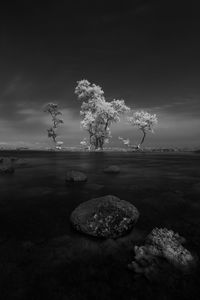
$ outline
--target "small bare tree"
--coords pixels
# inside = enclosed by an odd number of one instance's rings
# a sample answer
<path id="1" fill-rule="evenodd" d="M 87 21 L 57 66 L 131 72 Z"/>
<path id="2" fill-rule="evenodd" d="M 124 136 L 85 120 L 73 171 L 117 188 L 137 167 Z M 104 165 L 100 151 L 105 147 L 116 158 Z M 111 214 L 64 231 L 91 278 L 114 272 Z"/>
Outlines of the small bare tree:
<path id="1" fill-rule="evenodd" d="M 45 106 L 44 111 L 50 114 L 51 116 L 53 125 L 49 128 L 47 129 L 48 135 L 49 138 L 53 138 L 52 139 L 55 144 L 57 144 L 57 140 L 56 139 L 58 135 L 57 133 L 57 129 L 60 124 L 64 123 L 62 119 L 59 118 L 60 114 L 61 115 L 63 114 L 59 111 L 58 104 L 50 103 L 49 103 Z"/>

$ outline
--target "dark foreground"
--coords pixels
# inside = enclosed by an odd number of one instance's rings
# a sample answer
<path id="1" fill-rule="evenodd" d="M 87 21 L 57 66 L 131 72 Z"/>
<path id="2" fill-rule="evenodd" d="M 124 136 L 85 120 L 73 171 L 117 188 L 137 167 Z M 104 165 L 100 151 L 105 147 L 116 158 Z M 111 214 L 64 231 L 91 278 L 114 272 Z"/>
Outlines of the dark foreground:
<path id="1" fill-rule="evenodd" d="M 121 299 L 127 300 L 143 299 L 157 299 L 161 300 L 172 299 L 200 299 L 200 270 L 198 266 L 188 274 L 172 268 L 167 269 L 160 273 L 158 278 L 147 279 L 142 276 L 137 276 L 126 267 L 134 257 L 133 246 L 142 244 L 146 235 L 155 227 L 166 227 L 173 230 L 186 238 L 186 246 L 191 252 L 200 257 L 200 154 L 186 153 L 157 154 L 149 153 L 99 153 L 15 152 L 2 152 L 1 156 L 18 156 L 24 159 L 24 163 L 18 166 L 14 174 L 0 175 L 0 299 L 33 300 L 46 299 L 50 300 Z M 140 212 L 140 218 L 134 229 L 127 235 L 117 239 L 99 240 L 74 232 L 69 223 L 69 216 L 73 209 L 83 201 L 110 194 L 128 201 L 135 205 Z M 65 174 L 68 169 L 81 170 L 88 175 L 88 182 L 80 185 L 65 185 Z M 118 175 L 103 174 L 103 168 L 112 164 L 120 165 L 121 171 Z"/>

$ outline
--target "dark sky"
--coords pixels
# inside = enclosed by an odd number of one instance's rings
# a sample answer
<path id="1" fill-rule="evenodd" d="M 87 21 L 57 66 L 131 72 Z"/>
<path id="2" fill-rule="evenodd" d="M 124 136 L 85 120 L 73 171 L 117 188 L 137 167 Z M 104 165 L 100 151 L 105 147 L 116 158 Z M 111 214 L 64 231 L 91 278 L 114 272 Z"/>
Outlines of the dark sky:
<path id="1" fill-rule="evenodd" d="M 155 134 L 148 137 L 146 145 L 164 146 L 199 146 L 200 128 L 200 19 L 198 5 L 198 1 L 146 1 L 139 0 L 125 1 L 51 1 L 47 3 L 40 1 L 7 1 L 0 6 L 0 144 L 7 144 L 48 145 L 48 140 L 46 136 L 46 128 L 50 120 L 42 111 L 43 104 L 51 101 L 57 102 L 62 109 L 65 123 L 60 130 L 60 135 L 66 146 L 78 145 L 81 139 L 85 134 L 80 129 L 79 120 L 80 102 L 75 98 L 74 91 L 76 81 L 85 78 L 101 86 L 104 90 L 108 100 L 115 98 L 123 98 L 129 106 L 135 109 L 145 109 L 158 115 L 159 121 Z M 113 141 L 111 145 L 117 144 L 117 136 L 130 137 L 133 142 L 139 137 L 135 130 L 123 122 L 113 128 Z"/>

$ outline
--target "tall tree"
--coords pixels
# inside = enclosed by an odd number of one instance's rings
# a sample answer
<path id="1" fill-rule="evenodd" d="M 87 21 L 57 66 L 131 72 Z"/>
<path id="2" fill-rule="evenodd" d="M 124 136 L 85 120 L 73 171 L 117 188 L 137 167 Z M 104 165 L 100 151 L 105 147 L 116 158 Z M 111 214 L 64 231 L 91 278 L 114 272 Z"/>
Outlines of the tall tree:
<path id="1" fill-rule="evenodd" d="M 133 111 L 131 117 L 128 117 L 128 121 L 132 126 L 136 127 L 140 130 L 142 131 L 142 138 L 140 142 L 137 146 L 138 150 L 140 148 L 144 141 L 148 131 L 153 132 L 154 127 L 158 122 L 158 120 L 156 114 L 151 114 L 145 111 L 137 111 L 134 113 Z"/>
<path id="2" fill-rule="evenodd" d="M 81 127 L 88 131 L 89 137 L 89 143 L 91 148 L 98 149 L 103 149 L 104 144 L 111 138 L 111 132 L 110 128 L 111 124 L 115 123 L 120 121 L 120 116 L 126 112 L 129 111 L 129 107 L 126 106 L 124 100 L 114 100 L 110 102 L 106 101 L 104 96 L 104 92 L 101 87 L 95 84 L 91 84 L 89 81 L 84 79 L 85 80 L 78 81 L 75 89 L 75 93 L 79 100 L 83 101 L 81 107 L 80 115 L 82 116 Z"/>
<path id="3" fill-rule="evenodd" d="M 59 111 L 58 104 L 50 103 L 49 103 L 45 106 L 44 111 L 45 112 L 49 113 L 52 119 L 52 126 L 50 126 L 47 130 L 49 139 L 50 138 L 52 138 L 53 141 L 56 145 L 57 141 L 57 135 L 58 137 L 57 130 L 58 126 L 63 123 L 63 121 L 59 116 L 63 114 Z"/>

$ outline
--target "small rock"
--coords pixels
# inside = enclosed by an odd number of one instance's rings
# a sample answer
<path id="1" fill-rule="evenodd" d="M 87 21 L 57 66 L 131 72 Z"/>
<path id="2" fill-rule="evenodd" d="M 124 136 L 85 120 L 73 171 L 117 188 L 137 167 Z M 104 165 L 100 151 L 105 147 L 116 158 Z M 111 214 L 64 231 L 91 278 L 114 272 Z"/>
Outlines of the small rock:
<path id="1" fill-rule="evenodd" d="M 108 167 L 104 169 L 104 173 L 109 173 L 116 174 L 120 172 L 120 170 L 119 166 L 115 165 L 112 165 L 108 166 Z"/>
<path id="2" fill-rule="evenodd" d="M 72 171 L 69 171 L 67 172 L 65 180 L 68 182 L 85 182 L 87 181 L 87 177 L 86 174 L 83 173 L 83 172 L 71 170 Z"/>
<path id="3" fill-rule="evenodd" d="M 10 164 L 5 164 L 3 163 L 0 167 L 0 174 L 13 174 L 15 171 L 14 167 Z"/>
<path id="4" fill-rule="evenodd" d="M 18 160 L 18 157 L 10 157 L 10 159 L 13 163 L 14 162 Z"/>
<path id="5" fill-rule="evenodd" d="M 28 166 L 28 163 L 26 159 L 20 158 L 21 159 L 16 159 L 18 160 L 14 161 L 16 167 L 23 167 Z"/>

